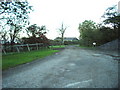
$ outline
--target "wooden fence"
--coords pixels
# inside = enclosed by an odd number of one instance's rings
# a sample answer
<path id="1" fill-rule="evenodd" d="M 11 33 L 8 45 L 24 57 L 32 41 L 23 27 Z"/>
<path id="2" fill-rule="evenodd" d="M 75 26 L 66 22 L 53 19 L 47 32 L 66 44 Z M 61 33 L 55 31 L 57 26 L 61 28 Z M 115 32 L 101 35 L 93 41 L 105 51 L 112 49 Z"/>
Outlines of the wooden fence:
<path id="1" fill-rule="evenodd" d="M 20 53 L 18 52 L 28 51 L 37 50 L 48 47 L 42 43 L 37 43 L 35 44 L 28 44 L 16 45 L 10 46 L 12 45 L 2 45 L 2 50 L 3 54 L 6 54 L 10 52 L 17 52 Z M 12 51 L 11 50 L 12 48 Z"/>

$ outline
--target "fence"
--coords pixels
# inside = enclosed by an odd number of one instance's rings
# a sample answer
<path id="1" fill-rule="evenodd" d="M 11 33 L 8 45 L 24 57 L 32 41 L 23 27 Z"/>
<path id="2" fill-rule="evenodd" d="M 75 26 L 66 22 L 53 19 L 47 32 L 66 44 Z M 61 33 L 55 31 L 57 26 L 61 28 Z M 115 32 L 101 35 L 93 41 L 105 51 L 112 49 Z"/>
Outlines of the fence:
<path id="1" fill-rule="evenodd" d="M 48 46 L 43 44 L 44 43 L 37 43 L 35 44 L 28 44 L 16 45 L 10 46 L 12 45 L 2 45 L 2 51 L 5 55 L 6 54 L 10 52 L 19 52 L 17 53 L 25 51 L 38 50 L 42 48 L 46 48 Z"/>

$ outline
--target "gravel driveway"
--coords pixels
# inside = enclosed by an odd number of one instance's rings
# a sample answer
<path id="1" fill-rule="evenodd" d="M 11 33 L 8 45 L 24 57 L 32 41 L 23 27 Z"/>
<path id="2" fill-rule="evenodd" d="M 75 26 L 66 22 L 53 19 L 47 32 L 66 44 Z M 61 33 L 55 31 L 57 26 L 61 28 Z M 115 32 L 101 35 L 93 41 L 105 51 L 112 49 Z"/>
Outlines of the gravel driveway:
<path id="1" fill-rule="evenodd" d="M 24 64 L 8 70 L 3 72 L 3 88 L 118 88 L 118 62 L 117 60 L 113 60 L 113 57 L 106 55 L 100 51 L 96 51 L 84 49 L 74 46 L 68 46 L 63 50 L 51 56 L 49 56 L 41 60 L 37 60 L 30 63 Z"/>

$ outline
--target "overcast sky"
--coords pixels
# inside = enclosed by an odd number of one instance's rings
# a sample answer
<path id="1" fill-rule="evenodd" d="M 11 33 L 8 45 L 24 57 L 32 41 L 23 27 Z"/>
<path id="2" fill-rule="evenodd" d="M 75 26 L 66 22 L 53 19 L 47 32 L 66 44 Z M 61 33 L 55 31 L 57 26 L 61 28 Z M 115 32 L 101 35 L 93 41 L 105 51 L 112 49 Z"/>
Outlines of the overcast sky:
<path id="1" fill-rule="evenodd" d="M 43 25 L 45 25 L 49 31 L 47 35 L 46 35 L 49 39 L 53 39 L 59 35 L 58 30 L 59 29 L 62 23 L 69 28 L 66 29 L 65 36 L 66 37 L 79 37 L 78 27 L 79 23 L 83 22 L 85 20 L 92 20 L 98 23 L 102 20 L 100 19 L 104 12 L 107 8 L 116 4 L 118 4 L 118 1 L 120 0 L 28 0 L 29 3 L 33 6 L 34 10 L 30 15 L 30 20 L 31 24 L 36 24 L 40 26 Z"/>

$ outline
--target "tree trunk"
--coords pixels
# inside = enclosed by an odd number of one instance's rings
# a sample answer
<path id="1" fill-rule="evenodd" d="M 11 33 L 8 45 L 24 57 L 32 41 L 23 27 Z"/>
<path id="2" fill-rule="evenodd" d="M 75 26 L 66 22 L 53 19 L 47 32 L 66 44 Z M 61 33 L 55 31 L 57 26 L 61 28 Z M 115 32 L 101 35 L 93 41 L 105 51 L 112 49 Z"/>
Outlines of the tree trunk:
<path id="1" fill-rule="evenodd" d="M 62 33 L 62 39 L 61 37 L 62 40 L 62 44 L 64 44 L 64 33 Z"/>
<path id="2" fill-rule="evenodd" d="M 14 41 L 14 37 L 11 41 L 10 46 L 11 44 L 11 52 L 15 51 L 13 50 L 14 48 L 13 49 Z"/>

